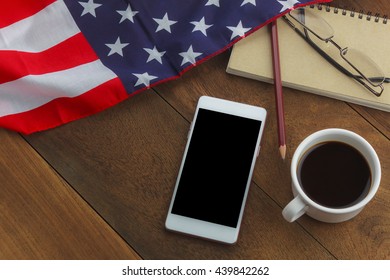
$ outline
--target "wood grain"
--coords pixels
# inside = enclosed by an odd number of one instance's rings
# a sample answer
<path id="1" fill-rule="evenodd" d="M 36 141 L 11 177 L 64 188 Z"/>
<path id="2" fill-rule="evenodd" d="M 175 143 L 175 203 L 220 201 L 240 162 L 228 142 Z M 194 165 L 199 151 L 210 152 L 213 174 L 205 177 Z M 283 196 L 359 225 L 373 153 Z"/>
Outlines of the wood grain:
<path id="1" fill-rule="evenodd" d="M 228 246 L 168 232 L 163 227 L 190 124 L 156 94 L 147 92 L 121 104 L 114 109 L 60 128 L 28 137 L 28 141 L 36 148 L 121 235 L 145 259 L 265 259 L 280 258 L 284 259 L 297 258 L 311 259 L 312 258 L 327 259 L 333 256 L 297 224 L 292 225 L 282 222 L 279 206 L 258 187 L 253 186 L 247 207 L 240 242 L 234 246 Z M 275 236 L 280 236 L 279 242 L 270 242 Z"/>
<path id="2" fill-rule="evenodd" d="M 170 259 L 390 259 L 390 159 L 388 155 L 390 148 L 390 114 L 290 89 L 284 88 L 284 99 L 287 145 L 287 157 L 284 162 L 279 158 L 274 91 L 273 85 L 258 82 L 226 74 L 225 70 L 229 57 L 228 51 L 189 71 L 178 80 L 160 85 L 99 114 L 47 131 L 31 135 L 23 139 L 17 134 L 0 130 L 0 170 L 2 194 L 0 198 L 0 258 L 76 258 L 112 259 L 119 258 Z M 257 161 L 238 242 L 233 247 L 165 231 L 164 223 L 184 148 L 187 134 L 197 101 L 201 95 L 209 95 L 264 107 L 268 114 L 260 155 Z M 375 199 L 353 220 L 340 224 L 325 224 L 304 216 L 294 223 L 287 223 L 281 216 L 282 209 L 292 198 L 290 172 L 291 158 L 296 147 L 310 133 L 328 127 L 338 127 L 353 130 L 368 140 L 376 150 L 382 163 L 382 182 Z M 331 5 L 390 13 L 390 7 L 386 1 L 369 1 L 335 0 Z"/>
<path id="3" fill-rule="evenodd" d="M 0 259 L 138 259 L 139 257 L 91 207 L 79 197 L 77 193 L 61 178 L 47 164 L 18 134 L 0 130 L 0 186 L 1 190 L 0 201 Z"/>
<path id="4" fill-rule="evenodd" d="M 222 65 L 227 62 L 228 54 L 224 54 L 209 61 L 207 66 L 201 66 L 186 75 L 180 83 L 172 83 L 160 85 L 156 89 L 171 106 L 181 109 L 180 113 L 189 120 L 192 118 L 191 113 L 194 109 L 196 99 L 205 94 L 233 100 L 242 101 L 265 107 L 268 111 L 267 129 L 264 136 L 261 153 L 254 174 L 254 182 L 282 208 L 292 199 L 289 167 L 293 153 L 298 144 L 308 135 L 320 129 L 335 127 L 349 129 L 361 135 L 369 141 L 380 155 L 383 173 L 381 187 L 377 197 L 367 209 L 354 220 L 340 225 L 327 225 L 313 222 L 308 218 L 304 217 L 299 223 L 337 258 L 346 259 L 350 258 L 354 259 L 369 258 L 375 259 L 390 258 L 389 235 L 382 232 L 376 235 L 366 227 L 378 227 L 385 232 L 389 232 L 390 228 L 386 218 L 390 216 L 390 203 L 382 203 L 390 200 L 390 178 L 388 170 L 390 163 L 388 152 L 390 148 L 389 139 L 385 137 L 386 127 L 379 128 L 375 127 L 354 110 L 346 103 L 286 88 L 284 90 L 285 114 L 288 152 L 286 161 L 277 160 L 278 154 L 276 115 L 274 107 L 273 86 L 239 77 L 230 76 L 224 72 Z M 219 80 L 225 81 L 221 87 L 214 82 Z"/>

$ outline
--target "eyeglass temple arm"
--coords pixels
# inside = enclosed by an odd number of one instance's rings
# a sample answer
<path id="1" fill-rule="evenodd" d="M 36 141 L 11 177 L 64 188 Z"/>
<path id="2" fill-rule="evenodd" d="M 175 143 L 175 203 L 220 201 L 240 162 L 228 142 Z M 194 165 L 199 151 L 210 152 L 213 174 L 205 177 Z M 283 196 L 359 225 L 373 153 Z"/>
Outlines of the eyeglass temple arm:
<path id="1" fill-rule="evenodd" d="M 346 75 L 354 79 L 366 88 L 376 96 L 380 96 L 382 93 L 384 89 L 383 85 L 378 86 L 381 88 L 380 92 L 377 92 L 370 87 L 363 81 L 361 76 L 355 75 L 350 72 L 343 67 L 338 63 L 331 57 L 314 43 L 310 38 L 308 34 L 306 29 L 304 29 L 305 34 L 304 34 L 297 28 L 295 26 L 287 17 L 288 16 L 283 16 L 283 19 L 292 27 L 294 31 L 306 41 L 312 47 L 322 56 L 333 66 L 341 72 Z M 384 81 L 384 82 L 388 83 L 390 82 L 390 78 L 386 77 Z"/>

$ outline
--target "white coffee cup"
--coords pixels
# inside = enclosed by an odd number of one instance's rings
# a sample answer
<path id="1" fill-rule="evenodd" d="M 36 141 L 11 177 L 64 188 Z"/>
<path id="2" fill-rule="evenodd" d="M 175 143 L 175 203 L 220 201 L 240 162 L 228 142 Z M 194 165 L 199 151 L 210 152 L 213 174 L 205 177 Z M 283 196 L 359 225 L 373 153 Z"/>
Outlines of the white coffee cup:
<path id="1" fill-rule="evenodd" d="M 292 187 L 294 198 L 283 210 L 282 214 L 287 221 L 292 222 L 305 214 L 317 220 L 330 223 L 336 223 L 348 220 L 356 216 L 374 196 L 378 189 L 380 184 L 381 174 L 381 168 L 379 159 L 374 149 L 364 138 L 353 132 L 342 129 L 332 128 L 319 131 L 312 134 L 305 139 L 301 143 L 297 148 L 293 156 L 291 165 Z M 341 208 L 335 208 L 324 206 L 312 200 L 305 192 L 298 179 L 298 164 L 307 151 L 314 146 L 323 143 L 332 141 L 346 143 L 359 151 L 367 161 L 371 174 L 371 185 L 366 195 L 355 204 Z"/>

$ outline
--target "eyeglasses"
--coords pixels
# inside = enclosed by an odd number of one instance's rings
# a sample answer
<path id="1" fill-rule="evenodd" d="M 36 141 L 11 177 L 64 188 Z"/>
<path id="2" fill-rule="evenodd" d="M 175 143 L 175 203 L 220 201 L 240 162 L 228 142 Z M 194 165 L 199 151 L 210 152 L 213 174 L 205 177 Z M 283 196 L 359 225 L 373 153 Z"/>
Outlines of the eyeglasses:
<path id="1" fill-rule="evenodd" d="M 344 49 L 333 40 L 334 34 L 333 28 L 322 18 L 309 10 L 300 7 L 299 9 L 293 10 L 283 17 L 292 28 L 303 38 L 321 55 L 329 62 L 340 71 L 358 82 L 372 93 L 379 97 L 384 90 L 383 83 L 390 83 L 390 78 L 386 78 L 381 68 L 370 58 L 362 52 L 356 49 L 345 47 Z M 332 52 L 328 48 L 329 45 L 336 47 L 339 55 L 335 56 L 336 55 L 331 56 Z M 297 22 L 303 29 L 303 31 L 296 27 L 294 22 Z M 310 38 L 309 33 L 315 35 Z M 342 58 L 341 61 L 337 58 Z M 328 52 L 324 51 L 325 48 Z M 293 20 L 292 22 L 289 18 Z"/>

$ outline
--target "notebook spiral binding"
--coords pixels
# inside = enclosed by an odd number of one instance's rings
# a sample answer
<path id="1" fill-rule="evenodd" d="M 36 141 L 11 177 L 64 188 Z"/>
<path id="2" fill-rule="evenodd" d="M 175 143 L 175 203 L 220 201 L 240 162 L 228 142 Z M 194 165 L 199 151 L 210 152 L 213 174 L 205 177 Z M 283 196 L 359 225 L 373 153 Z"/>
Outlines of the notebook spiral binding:
<path id="1" fill-rule="evenodd" d="M 358 12 L 354 11 L 356 9 L 348 10 L 345 8 L 332 7 L 328 4 L 317 4 L 315 5 L 310 5 L 310 8 L 316 8 L 319 10 L 325 9 L 327 12 L 331 12 L 332 9 L 335 14 L 338 14 L 341 10 L 341 14 L 345 16 L 349 13 L 350 17 L 354 17 L 357 15 L 358 18 L 361 19 L 365 18 L 367 21 L 371 21 L 373 18 L 375 22 L 378 22 L 382 21 L 383 24 L 387 24 L 388 20 L 388 16 L 386 15 L 385 14 L 382 18 L 379 13 L 374 14 L 373 16 L 372 12 L 368 12 L 366 15 L 362 9 Z"/>

